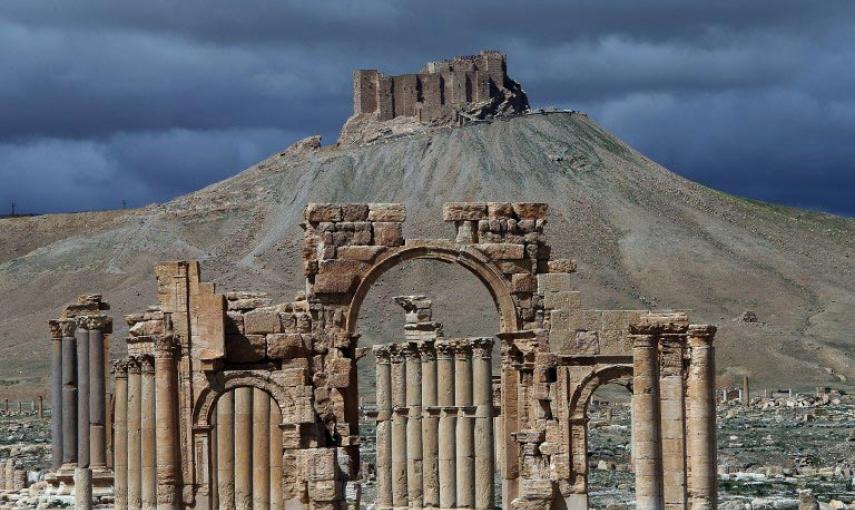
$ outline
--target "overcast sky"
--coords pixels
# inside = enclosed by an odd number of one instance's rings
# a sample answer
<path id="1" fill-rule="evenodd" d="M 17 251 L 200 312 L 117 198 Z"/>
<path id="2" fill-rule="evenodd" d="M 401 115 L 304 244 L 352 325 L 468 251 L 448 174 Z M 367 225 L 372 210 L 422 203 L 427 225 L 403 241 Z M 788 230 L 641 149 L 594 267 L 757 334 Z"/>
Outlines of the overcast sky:
<path id="1" fill-rule="evenodd" d="M 416 71 L 426 61 L 493 48 L 508 53 L 509 75 L 523 84 L 533 106 L 556 106 L 581 110 L 655 160 L 685 176 L 721 190 L 748 197 L 854 216 L 855 200 L 855 1 L 723 0 L 696 2 L 673 0 L 519 1 L 367 1 L 145 0 L 128 2 L 112 0 L 0 0 L 0 214 L 6 214 L 14 199 L 19 211 L 38 212 L 105 209 L 159 202 L 229 176 L 301 137 L 319 132 L 331 144 L 351 109 L 351 70 L 370 67 L 394 74 Z"/>

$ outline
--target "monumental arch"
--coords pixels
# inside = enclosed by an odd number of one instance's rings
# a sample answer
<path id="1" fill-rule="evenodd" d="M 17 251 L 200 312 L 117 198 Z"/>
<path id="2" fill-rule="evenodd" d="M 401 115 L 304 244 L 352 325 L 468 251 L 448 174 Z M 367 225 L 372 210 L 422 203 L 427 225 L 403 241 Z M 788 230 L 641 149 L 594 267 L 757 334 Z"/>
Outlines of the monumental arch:
<path id="1" fill-rule="evenodd" d="M 310 204 L 305 208 L 303 262 L 307 288 L 290 303 L 274 304 L 265 295 L 249 292 L 222 292 L 200 279 L 200 264 L 190 261 L 164 262 L 155 267 L 159 302 L 142 313 L 126 315 L 128 357 L 114 362 L 113 463 L 117 508 L 284 508 L 331 509 L 358 508 L 360 498 L 356 316 L 369 288 L 383 272 L 409 259 L 427 258 L 461 265 L 486 285 L 501 316 L 495 338 L 447 339 L 421 313 L 417 300 L 399 302 L 408 312 L 406 342 L 375 348 L 378 378 L 378 452 L 378 478 L 385 477 L 377 508 L 491 508 L 492 472 L 500 473 L 502 507 L 518 509 L 587 508 L 587 404 L 597 385 L 632 377 L 633 445 L 638 509 L 712 508 L 716 506 L 712 326 L 690 325 L 686 313 L 583 309 L 579 292 L 573 289 L 574 260 L 553 258 L 545 233 L 549 207 L 541 203 L 468 202 L 444 204 L 443 219 L 454 226 L 454 239 L 404 240 L 402 227 L 407 215 L 402 204 Z M 493 389 L 490 361 L 495 343 L 501 356 L 500 385 Z"/>

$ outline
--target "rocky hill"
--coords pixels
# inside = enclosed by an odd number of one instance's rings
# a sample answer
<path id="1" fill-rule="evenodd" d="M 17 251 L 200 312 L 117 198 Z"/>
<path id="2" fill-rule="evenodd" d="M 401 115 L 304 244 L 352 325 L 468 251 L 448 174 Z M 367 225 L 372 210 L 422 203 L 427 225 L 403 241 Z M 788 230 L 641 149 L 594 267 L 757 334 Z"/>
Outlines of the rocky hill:
<path id="1" fill-rule="evenodd" d="M 102 292 L 117 318 L 155 302 L 152 265 L 160 259 L 195 258 L 203 260 L 204 277 L 225 289 L 265 290 L 286 300 L 302 287 L 300 212 L 308 201 L 403 201 L 408 209 L 407 238 L 449 236 L 452 230 L 441 222 L 441 206 L 445 201 L 480 200 L 546 201 L 551 205 L 548 234 L 555 254 L 579 260 L 578 284 L 586 308 L 689 308 L 695 320 L 719 324 L 718 365 L 722 383 L 747 373 L 753 380 L 752 387 L 838 385 L 855 380 L 855 220 L 736 198 L 688 181 L 652 162 L 581 114 L 553 113 L 520 116 L 457 128 L 446 127 L 362 144 L 318 149 L 312 144 L 273 156 L 231 178 L 165 204 L 127 211 L 0 219 L 0 381 L 9 397 L 40 392 L 48 364 L 47 321 L 79 293 Z M 447 335 L 495 333 L 497 317 L 485 289 L 461 269 L 430 262 L 416 262 L 386 275 L 368 297 L 361 328 L 366 342 L 398 340 L 404 317 L 390 297 L 402 292 L 427 294 L 435 303 L 434 318 L 445 323 Z M 747 309 L 756 313 L 757 322 L 742 316 Z"/>

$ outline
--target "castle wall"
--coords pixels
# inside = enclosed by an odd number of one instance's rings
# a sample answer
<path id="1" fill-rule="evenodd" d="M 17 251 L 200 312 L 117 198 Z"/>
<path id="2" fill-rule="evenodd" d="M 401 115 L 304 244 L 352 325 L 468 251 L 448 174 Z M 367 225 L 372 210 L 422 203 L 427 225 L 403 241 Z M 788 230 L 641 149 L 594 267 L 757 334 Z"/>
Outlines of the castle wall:
<path id="1" fill-rule="evenodd" d="M 394 116 L 414 116 L 415 112 L 415 105 L 419 98 L 419 83 L 418 76 L 414 74 L 409 74 L 392 77 L 394 84 L 393 88 L 394 102 Z"/>
<path id="2" fill-rule="evenodd" d="M 353 80 L 354 114 L 371 113 L 377 111 L 378 103 L 378 84 L 379 72 L 376 70 L 358 70 L 353 72 Z"/>

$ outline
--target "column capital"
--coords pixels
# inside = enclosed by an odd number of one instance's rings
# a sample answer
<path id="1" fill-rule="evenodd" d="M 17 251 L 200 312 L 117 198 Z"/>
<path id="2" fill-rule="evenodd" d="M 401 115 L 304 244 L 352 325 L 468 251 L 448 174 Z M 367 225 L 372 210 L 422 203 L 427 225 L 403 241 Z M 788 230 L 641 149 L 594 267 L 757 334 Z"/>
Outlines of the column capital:
<path id="1" fill-rule="evenodd" d="M 130 364 L 128 358 L 121 358 L 123 359 L 113 360 L 111 367 L 111 374 L 116 378 L 127 378 Z"/>
<path id="2" fill-rule="evenodd" d="M 139 359 L 136 357 L 129 357 L 126 359 L 127 365 L 127 370 L 129 374 L 138 375 L 141 373 L 141 365 Z"/>
<path id="3" fill-rule="evenodd" d="M 407 342 L 400 345 L 400 349 L 402 354 L 406 359 L 411 360 L 418 360 L 420 357 L 420 353 L 419 344 L 416 342 Z"/>
<path id="4" fill-rule="evenodd" d="M 172 358 L 176 356 L 178 344 L 172 335 L 167 335 L 165 336 L 158 336 L 155 340 L 155 358 Z"/>
<path id="5" fill-rule="evenodd" d="M 140 365 L 141 373 L 150 375 L 154 374 L 154 359 L 152 355 L 145 354 L 138 357 L 138 361 Z"/>
<path id="6" fill-rule="evenodd" d="M 472 339 L 472 344 L 473 356 L 478 358 L 487 359 L 492 357 L 492 351 L 494 343 L 494 339 L 491 337 L 481 337 Z"/>
<path id="7" fill-rule="evenodd" d="M 403 363 L 404 359 L 404 350 L 401 344 L 390 344 L 389 346 L 391 362 L 394 364 Z"/>
<path id="8" fill-rule="evenodd" d="M 440 341 L 435 341 L 435 348 L 438 359 L 452 359 L 455 351 L 455 346 L 453 341 L 447 340 Z"/>
<path id="9" fill-rule="evenodd" d="M 51 337 L 56 340 L 61 340 L 62 337 L 73 337 L 77 326 L 77 322 L 74 318 L 70 319 L 62 319 L 50 320 L 49 324 L 51 332 Z"/>
<path id="10" fill-rule="evenodd" d="M 430 340 L 419 342 L 418 348 L 419 348 L 422 361 L 435 361 L 437 356 L 435 345 L 435 341 Z"/>
<path id="11" fill-rule="evenodd" d="M 694 324 L 689 326 L 688 331 L 689 342 L 692 347 L 700 347 L 711 346 L 717 329 L 717 327 L 713 325 L 703 324 Z"/>
<path id="12" fill-rule="evenodd" d="M 112 318 L 105 315 L 92 315 L 90 316 L 81 316 L 77 318 L 78 326 L 88 330 L 100 330 L 103 332 L 108 333 L 112 332 Z"/>
<path id="13" fill-rule="evenodd" d="M 389 345 L 376 345 L 372 347 L 372 351 L 375 357 L 378 364 L 389 364 L 390 362 L 391 350 Z"/>
<path id="14" fill-rule="evenodd" d="M 632 343 L 632 348 L 654 348 L 658 345 L 659 337 L 658 333 L 659 329 L 655 327 L 634 328 L 633 326 L 630 326 L 630 334 L 628 335 Z"/>
<path id="15" fill-rule="evenodd" d="M 665 348 L 678 348 L 685 347 L 687 340 L 687 336 L 685 332 L 681 333 L 667 333 L 663 332 L 659 337 L 659 341 L 661 346 Z"/>
<path id="16" fill-rule="evenodd" d="M 473 346 L 470 340 L 466 339 L 459 339 L 454 342 L 454 348 L 455 358 L 463 360 L 471 359 L 473 350 Z"/>

